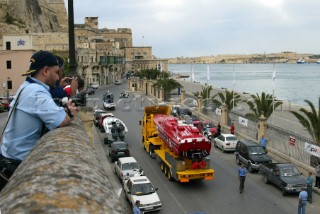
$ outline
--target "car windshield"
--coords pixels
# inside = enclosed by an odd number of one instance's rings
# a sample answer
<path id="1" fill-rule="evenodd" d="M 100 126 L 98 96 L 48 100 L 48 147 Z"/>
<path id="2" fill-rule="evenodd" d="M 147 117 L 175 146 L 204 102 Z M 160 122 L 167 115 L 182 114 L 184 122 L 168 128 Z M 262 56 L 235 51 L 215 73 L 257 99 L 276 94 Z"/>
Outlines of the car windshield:
<path id="1" fill-rule="evenodd" d="M 138 169 L 139 167 L 137 163 L 135 162 L 131 162 L 133 163 L 126 163 L 122 165 L 122 170 L 129 170 Z"/>
<path id="2" fill-rule="evenodd" d="M 288 177 L 300 175 L 299 171 L 298 170 L 295 166 L 283 166 L 285 167 L 281 167 L 279 168 L 280 174 L 280 175 L 284 177 Z"/>
<path id="3" fill-rule="evenodd" d="M 259 146 L 252 146 L 248 147 L 249 149 L 249 153 L 253 155 L 260 154 L 264 154 L 265 152 L 263 148 Z"/>
<path id="4" fill-rule="evenodd" d="M 127 145 L 125 144 L 114 144 L 113 147 L 118 150 L 122 149 L 126 149 L 127 147 Z"/>
<path id="5" fill-rule="evenodd" d="M 136 184 L 132 186 L 132 191 L 131 189 L 132 195 L 147 195 L 155 192 L 155 190 L 151 183 L 145 183 L 143 184 Z"/>
<path id="6" fill-rule="evenodd" d="M 230 136 L 225 138 L 227 139 L 225 140 L 230 141 L 237 141 L 237 138 L 234 136 Z"/>

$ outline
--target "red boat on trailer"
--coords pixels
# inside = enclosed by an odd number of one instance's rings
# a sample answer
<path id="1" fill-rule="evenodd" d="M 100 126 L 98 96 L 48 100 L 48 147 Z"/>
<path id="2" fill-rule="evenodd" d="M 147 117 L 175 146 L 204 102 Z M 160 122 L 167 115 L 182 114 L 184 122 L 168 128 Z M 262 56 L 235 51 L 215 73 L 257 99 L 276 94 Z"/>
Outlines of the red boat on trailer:
<path id="1" fill-rule="evenodd" d="M 176 155 L 187 157 L 193 160 L 202 159 L 210 154 L 211 147 L 211 143 L 208 139 L 201 135 L 199 131 L 195 126 L 183 123 L 183 122 L 178 120 L 176 117 L 170 116 L 163 114 L 156 114 L 154 117 L 154 122 L 160 137 L 174 153 Z"/>

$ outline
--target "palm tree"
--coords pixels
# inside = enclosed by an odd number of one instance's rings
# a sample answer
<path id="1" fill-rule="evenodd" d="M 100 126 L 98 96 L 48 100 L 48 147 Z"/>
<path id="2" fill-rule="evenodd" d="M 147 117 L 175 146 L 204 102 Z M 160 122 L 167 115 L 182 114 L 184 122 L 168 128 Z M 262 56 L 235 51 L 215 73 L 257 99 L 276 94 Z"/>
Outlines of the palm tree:
<path id="1" fill-rule="evenodd" d="M 245 115 L 247 118 L 252 119 L 254 120 L 258 118 L 263 114 L 265 118 L 269 118 L 273 112 L 273 110 L 283 103 L 280 101 L 275 101 L 274 103 L 272 102 L 276 99 L 270 94 L 266 94 L 264 91 L 263 93 L 262 91 L 261 96 L 257 94 L 255 95 L 251 95 L 251 97 L 253 100 L 254 101 L 248 100 L 247 103 L 252 113 L 249 113 Z"/>
<path id="2" fill-rule="evenodd" d="M 210 94 L 213 89 L 212 86 L 202 86 L 202 90 L 201 92 L 197 91 L 199 92 L 193 92 L 193 94 L 196 98 L 200 95 L 203 100 L 204 100 L 204 104 L 206 107 L 208 99 L 210 98 Z"/>
<path id="3" fill-rule="evenodd" d="M 177 88 L 183 88 L 183 87 L 180 83 L 173 79 L 169 78 L 166 78 L 162 79 L 158 79 L 156 83 L 153 85 L 159 88 L 162 87 L 164 91 L 164 100 L 168 101 L 170 99 L 171 95 L 171 91 Z"/>
<path id="4" fill-rule="evenodd" d="M 318 144 L 320 144 L 320 99 L 319 97 L 318 110 L 317 112 L 312 102 L 308 100 L 304 100 L 309 106 L 311 109 L 311 111 L 309 111 L 304 108 L 300 108 L 299 110 L 301 113 L 293 111 L 290 111 L 299 121 L 301 125 L 305 127 L 310 135 L 311 135 L 314 141 Z"/>
<path id="5" fill-rule="evenodd" d="M 237 106 L 237 105 L 241 100 L 240 95 L 235 92 L 226 90 L 226 92 L 225 94 L 221 92 L 220 92 L 212 97 L 212 102 L 215 104 L 213 105 L 220 107 L 224 102 L 227 105 L 228 111 L 232 110 L 232 108 Z M 218 95 L 219 99 L 216 98 Z"/>

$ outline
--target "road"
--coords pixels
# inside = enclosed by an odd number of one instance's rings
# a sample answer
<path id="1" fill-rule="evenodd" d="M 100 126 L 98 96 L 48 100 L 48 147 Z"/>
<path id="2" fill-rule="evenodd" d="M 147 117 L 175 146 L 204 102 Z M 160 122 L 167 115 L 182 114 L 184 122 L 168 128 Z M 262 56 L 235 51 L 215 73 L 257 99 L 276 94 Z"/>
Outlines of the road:
<path id="1" fill-rule="evenodd" d="M 237 176 L 237 171 L 239 166 L 235 163 L 235 158 L 233 153 L 223 153 L 213 146 L 210 154 L 211 164 L 215 171 L 215 179 L 211 181 L 195 181 L 188 183 L 184 183 L 170 182 L 162 172 L 159 165 L 155 160 L 150 158 L 143 148 L 141 141 L 141 131 L 139 123 L 143 115 L 142 107 L 148 103 L 146 99 L 144 100 L 137 96 L 130 95 L 129 99 L 119 101 L 116 110 L 111 112 L 125 122 L 129 130 L 126 140 L 128 142 L 131 155 L 135 157 L 155 187 L 159 188 L 158 193 L 163 206 L 159 213 L 168 214 L 187 214 L 197 212 L 229 214 L 247 213 L 248 214 L 266 214 L 275 213 L 288 214 L 297 213 L 298 198 L 297 195 L 290 195 L 283 198 L 281 190 L 273 185 L 267 185 L 263 183 L 262 176 L 257 173 L 248 174 L 246 179 L 244 192 L 240 194 L 238 189 L 239 183 Z M 98 108 L 102 108 L 102 95 L 108 90 L 114 93 L 117 100 L 120 92 L 128 87 L 125 82 L 121 85 L 115 86 L 103 86 L 96 90 L 96 94 L 88 96 L 88 105 Z M 107 166 L 108 174 L 116 192 L 120 194 L 121 185 L 113 172 L 114 163 L 109 163 L 103 162 L 102 164 Z M 319 195 L 314 194 L 313 204 L 307 204 L 307 213 L 320 213 L 320 200 Z M 104 133 L 101 133 L 97 128 L 97 137 L 104 149 L 105 157 L 107 156 L 108 147 L 103 142 Z M 2 132 L 8 112 L 0 113 L 0 127 Z M 130 210 L 128 205 L 124 198 L 124 194 L 122 190 L 120 197 L 120 201 Z"/>
<path id="2" fill-rule="evenodd" d="M 125 122 L 129 130 L 126 140 L 128 142 L 131 155 L 135 157 L 144 170 L 148 178 L 151 180 L 155 187 L 159 188 L 158 193 L 163 205 L 163 207 L 160 213 L 171 214 L 183 214 L 196 212 L 215 213 L 246 213 L 251 214 L 261 213 L 265 214 L 276 213 L 289 214 L 297 212 L 298 199 L 298 195 L 291 195 L 283 197 L 280 189 L 273 185 L 268 185 L 263 183 L 262 176 L 257 173 L 248 174 L 245 184 L 245 190 L 241 195 L 238 190 L 239 184 L 237 174 L 238 166 L 235 161 L 235 157 L 233 153 L 223 153 L 219 150 L 213 147 L 210 154 L 211 160 L 211 165 L 215 171 L 215 179 L 211 181 L 196 181 L 188 183 L 184 183 L 170 182 L 162 172 L 159 165 L 155 160 L 150 158 L 143 148 L 141 141 L 141 131 L 139 123 L 143 115 L 141 108 L 140 98 L 131 95 L 126 101 L 132 108 L 136 103 L 136 109 L 123 108 L 124 100 L 120 101 L 118 106 L 115 111 L 111 111 L 118 117 Z M 114 93 L 116 98 L 119 97 L 120 92 L 128 86 L 124 83 L 119 86 L 110 86 L 98 89 L 94 97 L 102 97 L 102 92 L 108 90 Z M 320 202 L 319 196 L 314 194 L 314 204 L 307 204 L 307 213 L 320 213 L 319 201 Z M 97 107 L 103 105 L 98 101 Z M 102 140 L 104 134 L 99 134 Z M 110 167 L 113 168 L 112 162 Z"/>

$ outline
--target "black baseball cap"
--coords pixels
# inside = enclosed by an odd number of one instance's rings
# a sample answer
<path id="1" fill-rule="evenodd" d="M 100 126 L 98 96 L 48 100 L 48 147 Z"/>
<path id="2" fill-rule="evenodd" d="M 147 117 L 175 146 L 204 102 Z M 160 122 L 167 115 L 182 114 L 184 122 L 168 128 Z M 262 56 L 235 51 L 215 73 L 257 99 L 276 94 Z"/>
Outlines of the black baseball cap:
<path id="1" fill-rule="evenodd" d="M 38 71 L 40 69 L 46 66 L 59 66 L 59 64 L 56 56 L 54 56 L 51 52 L 41 50 L 33 54 L 30 60 L 30 63 L 29 70 L 25 72 L 22 76 L 26 76 L 31 75 Z"/>

